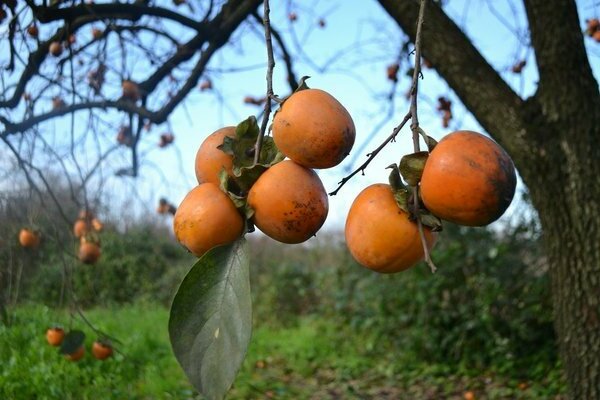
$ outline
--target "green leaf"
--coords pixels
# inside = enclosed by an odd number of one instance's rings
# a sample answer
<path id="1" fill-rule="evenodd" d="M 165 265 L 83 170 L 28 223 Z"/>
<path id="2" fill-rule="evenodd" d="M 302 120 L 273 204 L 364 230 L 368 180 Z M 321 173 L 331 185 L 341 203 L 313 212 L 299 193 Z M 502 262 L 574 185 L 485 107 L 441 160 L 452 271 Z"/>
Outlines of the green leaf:
<path id="1" fill-rule="evenodd" d="M 210 400 L 223 398 L 231 386 L 244 359 L 250 341 L 252 326 L 252 317 L 247 246 L 245 239 L 241 238 L 229 245 L 214 248 L 205 254 L 190 270 L 181 284 L 175 297 L 170 311 L 169 330 L 171 344 L 176 357 L 190 381 L 204 397 Z"/>
<path id="2" fill-rule="evenodd" d="M 85 340 L 85 333 L 79 330 L 72 330 L 66 334 L 59 350 L 59 353 L 65 355 L 72 354 L 80 348 L 83 344 Z"/>

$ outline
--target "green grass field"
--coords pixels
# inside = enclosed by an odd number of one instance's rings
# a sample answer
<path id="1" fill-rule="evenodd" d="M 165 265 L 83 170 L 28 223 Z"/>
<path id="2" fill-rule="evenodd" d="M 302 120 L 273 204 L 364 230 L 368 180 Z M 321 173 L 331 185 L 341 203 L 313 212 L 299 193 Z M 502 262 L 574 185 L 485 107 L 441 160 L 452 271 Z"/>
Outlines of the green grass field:
<path id="1" fill-rule="evenodd" d="M 478 399 L 560 399 L 565 389 L 558 369 L 539 382 L 510 379 L 490 371 L 471 371 L 438 365 L 426 365 L 410 356 L 410 349 L 396 349 L 366 332 L 356 332 L 330 319 L 306 316 L 285 327 L 278 325 L 258 326 L 255 330 L 248 356 L 227 399 L 462 399 L 466 391 L 472 391 Z M 51 310 L 42 306 L 22 306 L 10 313 L 10 325 L 0 325 L 0 399 L 190 399 L 199 397 L 189 384 L 171 352 L 167 331 L 168 311 L 162 306 L 144 304 L 108 309 L 92 309 L 84 314 L 95 326 L 121 340 L 116 356 L 103 362 L 92 359 L 89 349 L 96 336 L 76 314 L 72 319 L 68 312 Z M 86 355 L 79 363 L 67 361 L 45 342 L 45 329 L 57 324 L 86 332 Z"/>

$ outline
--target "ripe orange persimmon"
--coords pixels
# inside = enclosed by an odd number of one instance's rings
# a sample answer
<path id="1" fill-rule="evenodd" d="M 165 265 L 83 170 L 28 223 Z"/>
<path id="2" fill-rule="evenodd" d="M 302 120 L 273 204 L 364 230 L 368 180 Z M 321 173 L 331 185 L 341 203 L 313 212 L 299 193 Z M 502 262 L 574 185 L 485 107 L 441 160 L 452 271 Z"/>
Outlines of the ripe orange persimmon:
<path id="1" fill-rule="evenodd" d="M 261 231 L 272 238 L 281 242 L 291 244 L 305 242 L 318 231 L 325 221 L 328 213 L 328 201 L 327 194 L 320 179 L 314 171 L 289 160 L 285 160 L 271 167 L 263 173 L 250 189 L 247 200 L 249 205 L 254 211 L 254 222 Z"/>
<path id="2" fill-rule="evenodd" d="M 50 44 L 49 49 L 50 54 L 56 57 L 60 56 L 61 55 L 63 51 L 63 47 L 61 43 L 55 41 Z"/>
<path id="3" fill-rule="evenodd" d="M 85 353 L 85 347 L 82 345 L 74 352 L 70 354 L 66 354 L 64 355 L 67 360 L 72 361 L 78 361 L 83 358 L 83 357 Z"/>
<path id="4" fill-rule="evenodd" d="M 339 164 L 349 153 L 355 141 L 355 126 L 349 113 L 335 98 L 326 92 L 318 89 L 306 89 L 294 93 L 284 102 L 281 108 L 274 116 L 272 132 L 275 143 L 279 150 L 293 161 L 308 168 L 329 168 Z"/>
<path id="5" fill-rule="evenodd" d="M 183 200 L 175 213 L 174 220 L 174 230 L 177 240 L 191 252 L 199 258 L 206 252 L 215 246 L 227 244 L 232 242 L 241 236 L 244 225 L 244 220 L 229 197 L 214 183 L 208 182 L 199 185 L 190 191 Z"/>
<path id="6" fill-rule="evenodd" d="M 73 233 L 76 238 L 80 238 L 85 235 L 88 231 L 88 223 L 83 219 L 79 219 L 74 223 L 73 228 Z"/>
<path id="7" fill-rule="evenodd" d="M 86 264 L 93 264 L 97 262 L 101 255 L 100 244 L 89 241 L 85 241 L 85 237 L 82 237 L 79 250 L 78 255 L 79 260 Z"/>
<path id="8" fill-rule="evenodd" d="M 201 145 L 196 155 L 195 162 L 195 171 L 197 179 L 200 184 L 210 182 L 220 186 L 220 181 L 219 177 L 220 171 L 224 168 L 229 175 L 232 175 L 233 161 L 232 156 L 216 148 L 221 145 L 226 136 L 235 137 L 235 127 L 230 126 L 219 129 L 208 136 Z"/>
<path id="9" fill-rule="evenodd" d="M 113 352 L 113 349 L 111 345 L 107 343 L 99 341 L 95 341 L 93 344 L 92 349 L 92 353 L 95 358 L 99 360 L 104 360 L 112 356 Z"/>
<path id="10" fill-rule="evenodd" d="M 364 189 L 355 199 L 349 211 L 345 227 L 346 243 L 354 259 L 366 268 L 382 273 L 390 273 L 399 272 L 407 269 L 423 259 L 424 252 L 419 233 L 417 224 L 409 220 L 409 214 L 400 209 L 396 202 L 390 184 L 374 184 Z M 437 236 L 424 226 L 424 235 L 429 248 L 431 248 L 435 242 Z"/>
<path id="11" fill-rule="evenodd" d="M 22 247 L 27 248 L 35 248 L 39 246 L 40 240 L 40 235 L 36 232 L 32 230 L 27 228 L 22 228 L 19 233 L 19 242 Z"/>
<path id="12" fill-rule="evenodd" d="M 65 335 L 65 333 L 63 329 L 59 327 L 52 327 L 47 330 L 46 334 L 46 338 L 49 344 L 53 346 L 57 346 L 61 345 L 64 339 Z"/>
<path id="13" fill-rule="evenodd" d="M 484 226 L 498 219 L 506 210 L 510 204 L 514 195 L 516 183 L 516 175 L 513 163 L 509 155 L 494 141 L 481 134 L 470 131 L 456 131 L 444 137 L 430 154 L 424 168 L 420 186 L 423 203 L 430 212 L 442 219 L 466 226 Z"/>
<path id="14" fill-rule="evenodd" d="M 93 218 L 91 222 L 91 224 L 94 230 L 98 232 L 102 231 L 104 226 L 102 222 L 98 219 L 97 218 Z"/>

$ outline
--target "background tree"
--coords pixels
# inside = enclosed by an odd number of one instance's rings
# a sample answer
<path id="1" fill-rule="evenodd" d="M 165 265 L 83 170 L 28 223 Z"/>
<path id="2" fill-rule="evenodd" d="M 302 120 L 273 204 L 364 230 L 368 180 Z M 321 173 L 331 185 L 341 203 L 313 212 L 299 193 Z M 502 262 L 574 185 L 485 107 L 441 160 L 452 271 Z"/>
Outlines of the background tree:
<path id="1" fill-rule="evenodd" d="M 151 124 L 162 124 L 199 84 L 206 89 L 211 84 L 202 80 L 210 61 L 230 42 L 234 33 L 257 21 L 260 0 L 185 2 L 136 1 L 131 3 L 92 3 L 73 1 L 33 2 L 2 1 L 8 28 L 3 35 L 2 72 L 0 103 L 0 138 L 26 174 L 31 185 L 52 189 L 37 161 L 41 158 L 56 161 L 67 175 L 76 170 L 79 191 L 72 196 L 87 203 L 86 182 L 106 175 L 107 160 L 115 160 L 117 145 L 130 149 L 130 161 L 111 171 L 119 176 L 137 176 L 143 151 L 142 131 Z M 472 41 L 445 12 L 440 2 L 428 1 L 423 29 L 423 54 L 485 130 L 510 152 L 528 189 L 542 225 L 546 254 L 551 271 L 557 335 L 573 399 L 600 399 L 600 282 L 597 277 L 600 270 L 600 184 L 597 177 L 600 166 L 600 155 L 597 150 L 600 134 L 600 96 L 587 54 L 576 2 L 560 0 L 523 0 L 529 28 L 523 40 L 533 48 L 540 82 L 534 95 L 523 100 L 481 54 Z M 414 39 L 419 1 L 378 0 L 380 5 L 409 37 Z M 273 33 L 291 90 L 297 85 L 292 68 L 294 59 L 308 59 L 292 35 L 290 48 L 276 29 Z M 58 129 L 50 130 L 48 121 L 69 115 Z M 407 53 L 410 46 L 397 45 Z M 69 126 L 67 135 L 60 127 Z"/>

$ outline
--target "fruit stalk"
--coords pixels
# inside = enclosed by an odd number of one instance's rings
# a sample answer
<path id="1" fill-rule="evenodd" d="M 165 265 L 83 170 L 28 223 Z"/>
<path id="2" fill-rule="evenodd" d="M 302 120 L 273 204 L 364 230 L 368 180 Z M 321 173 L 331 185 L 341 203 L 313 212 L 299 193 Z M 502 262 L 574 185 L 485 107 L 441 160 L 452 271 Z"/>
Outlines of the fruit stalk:
<path id="1" fill-rule="evenodd" d="M 271 35 L 270 18 L 270 9 L 269 0 L 264 0 L 263 23 L 264 27 L 268 61 L 267 62 L 267 75 L 266 73 L 267 88 L 266 99 L 264 109 L 263 118 L 261 122 L 260 132 L 256 140 L 254 159 L 254 165 L 259 163 L 262 144 L 271 112 L 271 101 L 274 96 L 272 78 L 273 80 L 273 70 L 275 65 Z"/>
<path id="2" fill-rule="evenodd" d="M 411 127 L 414 151 L 415 153 L 420 152 L 420 132 L 417 108 L 418 82 L 421 75 L 421 36 L 426 0 L 420 0 L 420 5 L 417 23 L 417 28 L 415 42 L 415 61 L 410 92 L 410 111 Z M 414 208 L 419 234 L 423 248 L 425 261 L 428 265 L 434 274 L 437 269 L 430 256 L 428 247 L 424 233 L 422 222 L 419 216 L 420 206 L 418 193 L 419 189 L 418 182 L 412 187 L 413 191 Z"/>

